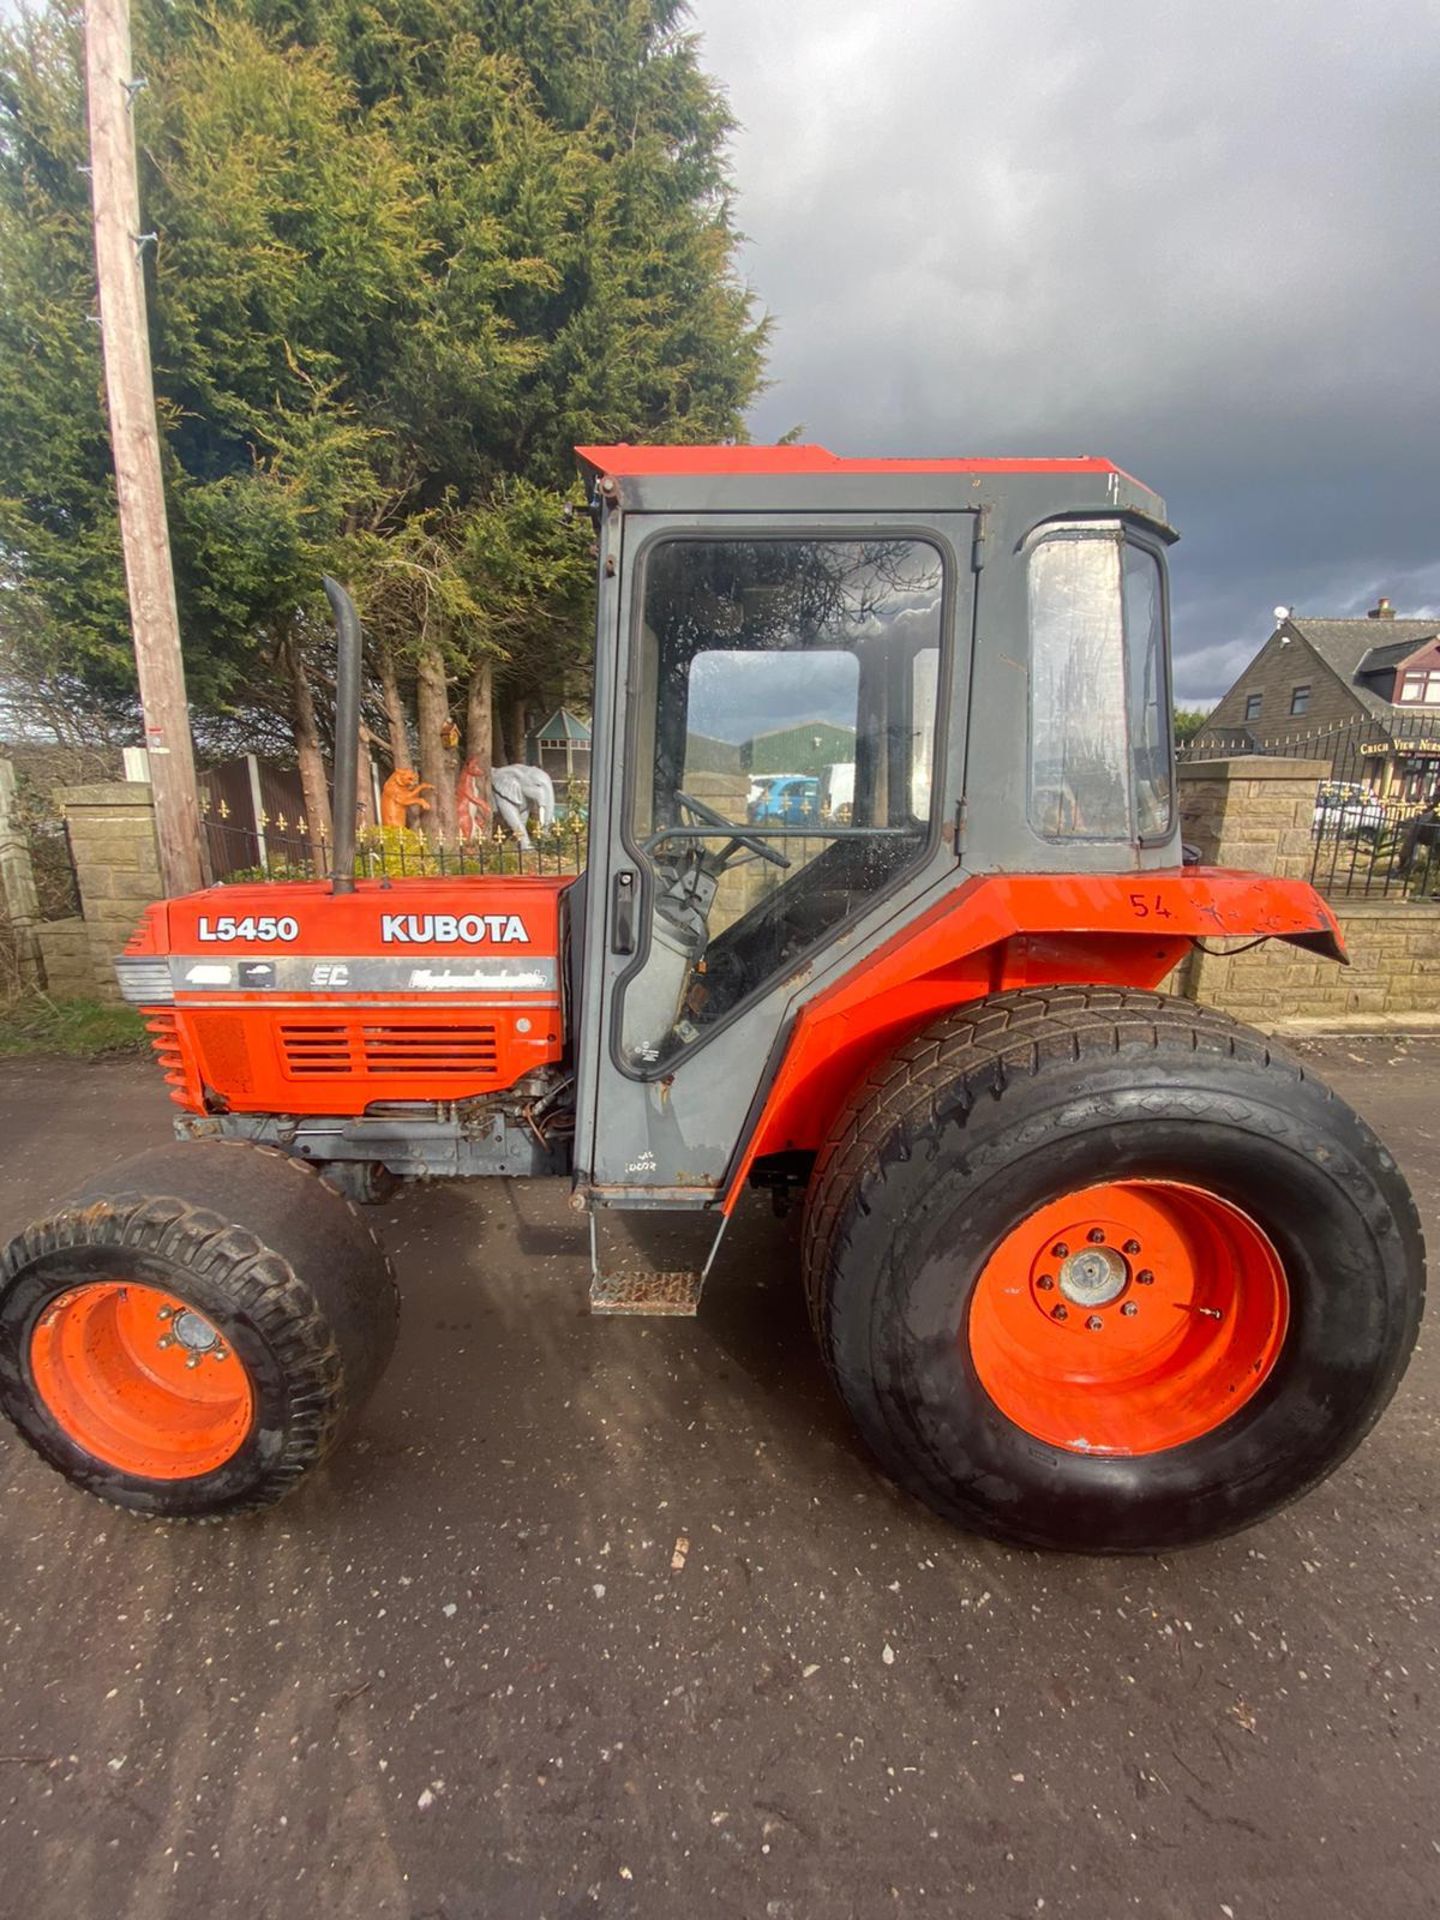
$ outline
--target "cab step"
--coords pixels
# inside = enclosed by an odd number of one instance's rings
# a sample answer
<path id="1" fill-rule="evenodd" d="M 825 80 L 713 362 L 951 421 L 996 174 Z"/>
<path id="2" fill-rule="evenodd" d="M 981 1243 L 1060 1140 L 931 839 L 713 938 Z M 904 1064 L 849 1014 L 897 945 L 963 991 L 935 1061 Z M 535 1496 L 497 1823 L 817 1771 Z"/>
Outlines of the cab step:
<path id="1" fill-rule="evenodd" d="M 638 1271 L 625 1273 L 593 1273 L 589 1292 L 590 1308 L 594 1314 L 632 1314 L 693 1316 L 697 1313 L 704 1281 L 703 1270 Z"/>
<path id="2" fill-rule="evenodd" d="M 590 1214 L 591 1271 L 589 1301 L 592 1314 L 694 1316 L 726 1228 L 726 1219 L 694 1212 L 602 1209 Z"/>

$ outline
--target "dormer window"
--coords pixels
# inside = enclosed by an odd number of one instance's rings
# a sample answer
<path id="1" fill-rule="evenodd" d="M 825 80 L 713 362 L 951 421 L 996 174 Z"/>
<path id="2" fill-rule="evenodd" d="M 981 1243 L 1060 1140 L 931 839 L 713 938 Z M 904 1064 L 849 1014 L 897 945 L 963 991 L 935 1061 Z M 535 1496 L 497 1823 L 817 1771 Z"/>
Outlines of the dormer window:
<path id="1" fill-rule="evenodd" d="M 1440 707 L 1440 668 L 1422 671 L 1412 671 L 1404 674 L 1399 692 L 1399 702 L 1409 705 L 1423 705 L 1429 707 Z"/>

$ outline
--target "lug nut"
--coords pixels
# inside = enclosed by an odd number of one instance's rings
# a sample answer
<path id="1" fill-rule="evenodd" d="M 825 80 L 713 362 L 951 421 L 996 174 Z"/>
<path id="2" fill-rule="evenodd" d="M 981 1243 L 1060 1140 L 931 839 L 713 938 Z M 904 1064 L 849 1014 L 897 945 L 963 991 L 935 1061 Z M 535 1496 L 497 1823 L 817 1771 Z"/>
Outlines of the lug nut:
<path id="1" fill-rule="evenodd" d="M 197 1353 L 190 1353 L 187 1357 L 185 1362 L 187 1369 L 193 1369 L 198 1368 L 201 1363 L 201 1355 Z"/>
<path id="2" fill-rule="evenodd" d="M 1141 1243 L 1132 1237 L 1123 1244 L 1123 1252 L 1127 1255 L 1137 1255 L 1141 1250 Z"/>
<path id="3" fill-rule="evenodd" d="M 1068 1319 L 1068 1308 L 1062 1303 L 1058 1303 L 1051 1311 L 1051 1317 L 1059 1322 Z"/>
<path id="4" fill-rule="evenodd" d="M 1036 1283 L 1038 1289 L 1045 1291 L 1053 1290 L 1055 1283 L 1053 1276 L 1047 1273 L 1039 1276 Z"/>
<path id="5" fill-rule="evenodd" d="M 1121 1308 L 1121 1312 L 1124 1317 L 1131 1318 L 1135 1317 L 1138 1312 L 1138 1307 L 1135 1302 L 1131 1301 L 1123 1304 Z"/>
<path id="6" fill-rule="evenodd" d="M 1052 1248 L 1052 1255 L 1057 1259 L 1063 1259 L 1067 1257 L 1069 1253 L 1068 1245 L 1062 1241 L 1055 1244 Z"/>
<path id="7" fill-rule="evenodd" d="M 1097 1227 L 1090 1230 L 1087 1236 L 1088 1241 L 1092 1244 L 1103 1244 L 1105 1240 L 1105 1235 L 1104 1230 Z"/>
<path id="8" fill-rule="evenodd" d="M 1086 1324 L 1087 1330 L 1097 1331 L 1102 1330 L 1104 1324 L 1102 1318 L 1097 1315 L 1092 1315 L 1087 1318 Z"/>
<path id="9" fill-rule="evenodd" d="M 157 1347 L 162 1350 L 172 1347 L 175 1343 L 174 1339 L 171 1335 L 167 1334 L 161 1336 L 157 1341 Z"/>
<path id="10" fill-rule="evenodd" d="M 1135 1277 L 1137 1284 L 1147 1286 L 1153 1284 L 1155 1277 L 1153 1271 L 1146 1269 L 1137 1273 Z"/>
<path id="11" fill-rule="evenodd" d="M 157 1313 L 157 1317 L 162 1321 L 168 1321 L 173 1317 L 175 1310 L 172 1306 L 162 1306 Z"/>

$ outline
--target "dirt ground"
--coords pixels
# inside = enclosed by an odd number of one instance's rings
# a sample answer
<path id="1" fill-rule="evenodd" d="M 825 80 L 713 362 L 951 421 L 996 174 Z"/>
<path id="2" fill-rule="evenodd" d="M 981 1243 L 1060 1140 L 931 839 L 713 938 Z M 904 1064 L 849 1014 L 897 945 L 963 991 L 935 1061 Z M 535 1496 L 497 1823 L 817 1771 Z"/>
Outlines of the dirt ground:
<path id="1" fill-rule="evenodd" d="M 854 1444 L 813 1354 L 795 1282 L 794 1226 L 747 1206 L 696 1322 L 594 1320 L 585 1313 L 585 1253 L 561 1183 L 421 1192 L 380 1213 L 407 1291 L 398 1357 L 352 1444 L 283 1508 L 224 1526 L 147 1527 L 69 1490 L 5 1432 L 0 1447 L 0 1914 L 35 1920 L 329 1920 L 562 1920 L 589 1915 L 694 1920 L 864 1920 L 893 1913 L 1086 1920 L 1396 1920 L 1440 1912 L 1437 1360 L 1432 1334 L 1377 1434 L 1319 1494 L 1247 1536 L 1155 1561 L 1044 1558 L 957 1535 L 886 1485 Z M 0 1066 L 0 1233 L 17 1227 L 89 1172 L 168 1135 L 167 1103 L 148 1065 L 17 1061 Z M 1440 1039 L 1306 1041 L 1311 1062 L 1376 1123 L 1414 1181 L 1433 1245 L 1440 1239 Z"/>

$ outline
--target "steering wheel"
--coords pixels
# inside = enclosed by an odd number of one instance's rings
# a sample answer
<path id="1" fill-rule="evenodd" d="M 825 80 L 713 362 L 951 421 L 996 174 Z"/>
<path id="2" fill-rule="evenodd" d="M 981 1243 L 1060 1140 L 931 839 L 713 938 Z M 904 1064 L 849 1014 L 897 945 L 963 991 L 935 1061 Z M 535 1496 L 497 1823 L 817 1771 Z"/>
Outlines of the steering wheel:
<path id="1" fill-rule="evenodd" d="M 747 833 L 706 804 L 682 791 L 676 791 L 675 799 L 701 822 L 717 828 L 730 835 L 734 842 L 781 869 L 788 869 L 792 863 L 789 859 L 761 838 Z"/>

